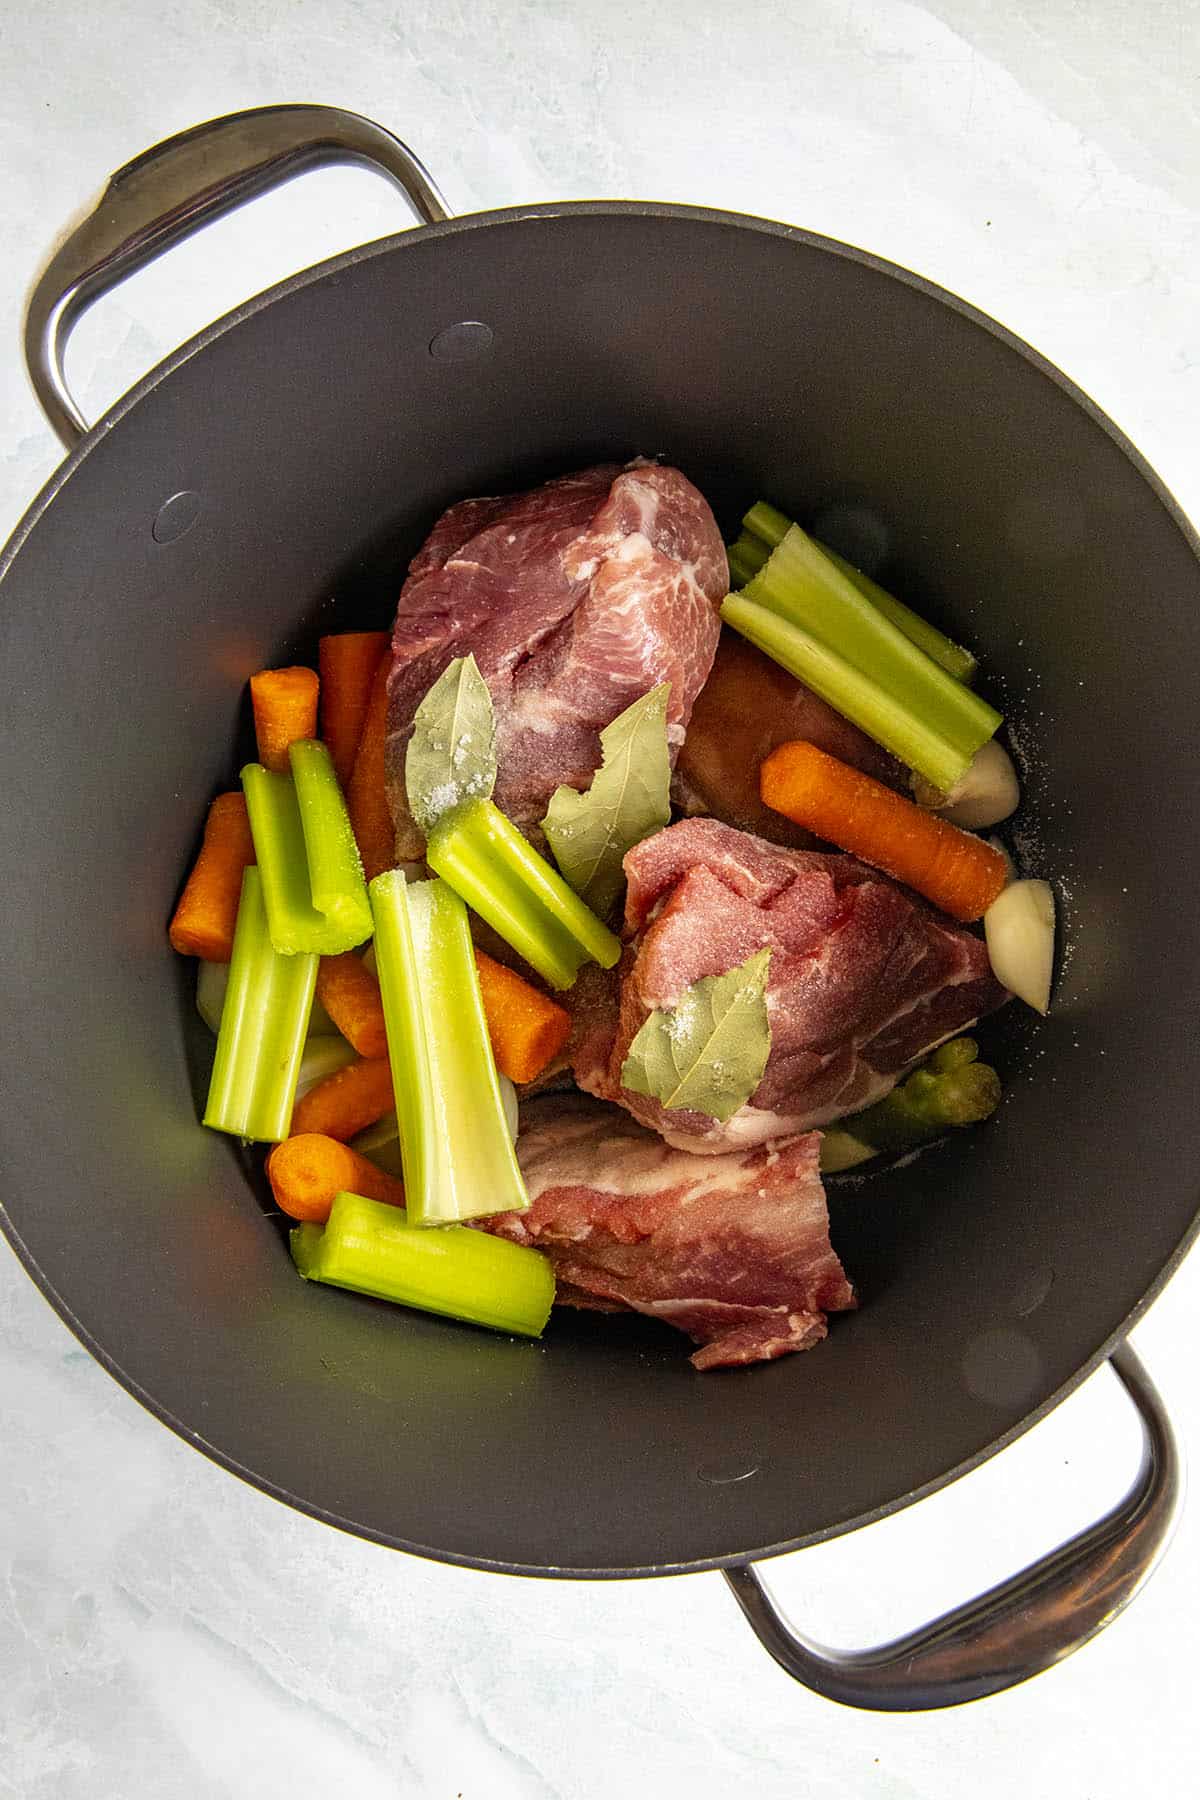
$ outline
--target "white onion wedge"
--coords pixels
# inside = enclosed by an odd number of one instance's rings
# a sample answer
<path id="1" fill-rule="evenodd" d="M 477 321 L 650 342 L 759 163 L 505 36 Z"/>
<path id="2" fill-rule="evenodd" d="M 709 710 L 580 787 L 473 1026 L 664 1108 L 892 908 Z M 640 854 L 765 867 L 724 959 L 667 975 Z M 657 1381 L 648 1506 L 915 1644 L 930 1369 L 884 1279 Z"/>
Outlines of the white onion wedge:
<path id="1" fill-rule="evenodd" d="M 980 748 L 955 786 L 948 794 L 942 795 L 918 776 L 913 776 L 912 787 L 919 804 L 938 813 L 952 823 L 965 829 L 979 829 L 1000 823 L 1015 811 L 1020 801 L 1019 779 L 1011 758 L 1001 744 L 992 738 Z"/>
<path id="2" fill-rule="evenodd" d="M 310 1036 L 306 1043 L 299 1068 L 296 1091 L 297 1102 L 319 1083 L 356 1060 L 356 1053 L 346 1039 L 338 1036 Z"/>
<path id="3" fill-rule="evenodd" d="M 216 1034 L 219 1030 L 230 970 L 230 964 L 209 961 L 201 959 L 198 964 L 196 994 L 196 1004 L 198 1012 L 210 1031 Z"/>
<path id="4" fill-rule="evenodd" d="M 993 972 L 1001 983 L 1043 1016 L 1049 1008 L 1055 941 L 1055 901 L 1049 882 L 1028 879 L 1016 881 L 1005 888 L 984 915 L 985 938 Z"/>

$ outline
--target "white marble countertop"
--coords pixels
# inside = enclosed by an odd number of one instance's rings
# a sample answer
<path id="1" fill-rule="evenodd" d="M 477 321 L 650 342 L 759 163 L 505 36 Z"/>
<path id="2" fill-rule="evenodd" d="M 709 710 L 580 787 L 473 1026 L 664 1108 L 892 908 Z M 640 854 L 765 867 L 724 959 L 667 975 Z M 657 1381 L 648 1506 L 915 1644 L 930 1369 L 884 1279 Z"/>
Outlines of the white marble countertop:
<path id="1" fill-rule="evenodd" d="M 160 137 L 221 112 L 277 100 L 322 100 L 367 112 L 412 142 L 459 212 L 538 199 L 617 195 L 685 200 L 784 218 L 872 248 L 963 293 L 1038 346 L 1086 388 L 1144 450 L 1193 517 L 1200 517 L 1200 107 L 1200 13 L 1194 0 L 1054 0 L 1003 7 L 990 0 L 750 0 L 738 7 L 569 1 L 197 0 L 5 7 L 0 90 L 0 316 L 9 321 L 0 374 L 0 536 L 59 460 L 19 368 L 17 329 L 28 276 L 62 224 L 113 168 Z M 1190 1717 L 1200 1645 L 1200 1519 L 1186 1516 L 1165 1569 L 1115 1627 L 1061 1668 L 994 1701 L 941 1716 L 871 1718 L 830 1707 L 789 1683 L 752 1640 L 718 1576 L 603 1585 L 519 1581 L 430 1565 L 339 1535 L 241 1485 L 171 1436 L 104 1374 L 55 1318 L 5 1248 L 0 1256 L 0 1794 L 27 1800 L 384 1800 L 597 1800 L 640 1792 L 690 1800 L 995 1797 L 1118 1800 L 1132 1791 L 1182 1795 L 1200 1785 L 1200 1753 Z M 950 1491 L 867 1533 L 778 1562 L 770 1575 L 799 1623 L 840 1643 L 876 1641 L 1001 1575 L 1100 1511 L 1132 1473 L 1137 1431 L 1104 1372 L 1016 1446 Z M 395 197 L 371 176 L 323 173 L 221 225 L 97 309 L 78 334 L 70 373 L 91 415 L 183 336 L 293 268 L 396 226 Z M 1193 1256 L 1135 1336 L 1188 1438 L 1200 1437 L 1195 1318 L 1200 1307 L 1200 1258 Z"/>

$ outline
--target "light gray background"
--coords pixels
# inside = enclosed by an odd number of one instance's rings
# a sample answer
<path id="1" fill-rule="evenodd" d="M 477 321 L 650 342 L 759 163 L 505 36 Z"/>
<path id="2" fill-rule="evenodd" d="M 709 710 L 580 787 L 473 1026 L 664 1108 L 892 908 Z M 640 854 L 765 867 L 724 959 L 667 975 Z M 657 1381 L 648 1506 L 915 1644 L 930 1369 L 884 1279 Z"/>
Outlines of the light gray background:
<path id="1" fill-rule="evenodd" d="M 334 0 L 52 4 L 0 0 L 0 320 L 7 321 L 0 365 L 0 534 L 14 523 L 60 455 L 24 384 L 17 342 L 22 295 L 37 259 L 107 172 L 160 137 L 223 111 L 277 100 L 323 100 L 368 112 L 412 142 L 460 212 L 529 200 L 617 195 L 684 200 L 777 216 L 871 247 L 961 292 L 1036 344 L 1095 396 L 1147 454 L 1194 517 L 1200 514 L 1196 424 L 1200 384 L 1200 13 L 1190 0 L 899 3 L 683 4 Z M 796 1689 L 753 1644 L 718 1576 L 603 1586 L 522 1582 L 426 1565 L 338 1535 L 239 1485 L 147 1417 L 75 1344 L 4 1249 L 0 1259 L 0 1794 L 28 1800 L 384 1800 L 601 1800 L 636 1792 L 689 1800 L 1004 1797 L 1121 1800 L 1132 1790 L 1184 1795 L 1200 1778 L 1192 1715 L 1199 1648 L 1200 1528 L 1192 1511 L 1159 1578 L 1108 1635 L 1032 1686 L 954 1715 L 879 1719 L 839 1712 Z M 948 1493 L 859 1537 L 776 1563 L 771 1578 L 805 1627 L 843 1643 L 875 1640 L 1008 1571 L 1110 1501 L 1134 1468 L 1137 1430 L 1104 1372 L 1020 1444 Z M 367 175 L 327 172 L 222 225 L 97 310 L 78 333 L 71 373 L 92 416 L 180 338 L 293 268 L 398 224 L 391 190 Z M 1193 1258 L 1136 1335 L 1187 1436 L 1200 1437 L 1195 1317 L 1200 1299 L 1200 1258 Z"/>

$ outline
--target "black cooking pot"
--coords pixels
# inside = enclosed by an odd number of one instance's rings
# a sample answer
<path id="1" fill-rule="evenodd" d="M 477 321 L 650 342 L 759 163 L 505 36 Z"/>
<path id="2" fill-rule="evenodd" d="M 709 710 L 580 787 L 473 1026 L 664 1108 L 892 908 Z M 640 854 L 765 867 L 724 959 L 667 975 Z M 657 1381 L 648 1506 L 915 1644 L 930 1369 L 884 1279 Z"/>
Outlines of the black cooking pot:
<path id="1" fill-rule="evenodd" d="M 72 453 L 27 514 L 0 563 L 0 641 L 6 760 L 0 876 L 4 929 L 0 1152 L 9 1239 L 59 1313 L 119 1380 L 178 1433 L 264 1490 L 344 1529 L 431 1557 L 528 1574 L 639 1575 L 721 1566 L 770 1651 L 808 1685 L 855 1704 L 902 1708 L 951 1703 L 1002 1688 L 1067 1653 L 1122 1607 L 1162 1547 L 1178 1498 L 1176 1454 L 1155 1393 L 1122 1341 L 1198 1228 L 1200 962 L 1190 888 L 1200 861 L 1200 790 L 1190 777 L 1200 660 L 1198 544 L 1163 486 L 1091 402 L 1033 352 L 957 299 L 876 258 L 792 228 L 686 207 L 619 203 L 534 206 L 451 221 L 416 158 L 377 126 L 331 109 L 285 106 L 218 121 L 161 146 L 124 170 L 51 262 L 31 301 L 27 344 L 35 388 Z M 1026 856 L 1062 883 L 1068 945 L 1052 1019 L 1034 1031 L 1010 1008 L 989 1047 L 1006 1074 L 1006 1104 L 989 1127 L 831 1199 L 834 1238 L 864 1300 L 817 1352 L 737 1373 L 697 1376 L 673 1335 L 643 1321 L 557 1315 L 543 1344 L 515 1343 L 297 1281 L 279 1228 L 228 1141 L 196 1126 L 208 1041 L 192 1010 L 193 971 L 169 952 L 164 930 L 210 794 L 231 784 L 246 745 L 245 678 L 259 666 L 312 655 L 317 632 L 387 623 L 407 557 L 449 500 L 636 453 L 668 456 L 701 485 L 726 528 L 760 494 L 806 519 L 833 511 L 887 533 L 887 578 L 956 635 L 983 647 L 1028 761 Z M 1029 1572 L 896 1646 L 837 1659 L 789 1634 L 748 1564 L 876 1519 L 963 1473 L 1029 1426 L 1109 1355 L 1147 1422 L 1147 1457 L 1132 1496 L 1100 1525 Z M 263 295 L 178 351 L 86 433 L 60 376 L 70 322 L 94 296 L 204 220 L 317 161 L 370 160 L 395 177 L 428 227 L 354 250 Z"/>

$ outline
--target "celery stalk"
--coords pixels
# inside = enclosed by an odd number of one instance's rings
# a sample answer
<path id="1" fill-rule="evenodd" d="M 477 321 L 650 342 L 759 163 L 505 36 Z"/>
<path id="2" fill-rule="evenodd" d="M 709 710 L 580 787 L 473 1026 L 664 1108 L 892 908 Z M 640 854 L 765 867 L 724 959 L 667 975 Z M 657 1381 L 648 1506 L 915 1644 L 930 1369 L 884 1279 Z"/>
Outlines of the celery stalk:
<path id="1" fill-rule="evenodd" d="M 746 531 L 772 548 L 778 545 L 794 523 L 786 514 L 765 502 L 759 501 L 754 504 L 744 516 L 743 523 Z"/>
<path id="2" fill-rule="evenodd" d="M 892 624 L 956 679 L 969 684 L 977 667 L 976 659 L 970 652 L 955 643 L 858 569 L 833 548 L 814 538 L 813 542 L 822 552 Z M 746 529 L 730 551 L 738 550 L 742 564 L 754 565 L 752 573 L 766 560 L 762 555 L 755 565 L 755 552 L 747 546 L 756 540 L 770 551 L 780 543 L 794 522 L 780 511 L 764 502 L 757 502 L 745 515 L 743 522 Z"/>
<path id="3" fill-rule="evenodd" d="M 971 652 L 956 643 L 841 556 L 838 552 L 814 539 L 821 551 L 855 586 L 864 597 L 914 644 L 955 679 L 969 685 L 977 670 L 977 660 Z"/>
<path id="4" fill-rule="evenodd" d="M 758 571 L 769 557 L 770 549 L 762 540 L 745 531 L 726 549 L 732 583 L 739 587 L 745 585 Z"/>
<path id="5" fill-rule="evenodd" d="M 924 719 L 812 634 L 743 595 L 729 595 L 721 606 L 721 618 L 749 641 L 806 684 L 853 723 L 944 792 L 961 777 L 971 758 L 927 725 Z"/>
<path id="6" fill-rule="evenodd" d="M 556 1286 L 549 1259 L 539 1251 L 454 1224 L 432 1232 L 411 1224 L 404 1210 L 343 1191 L 335 1197 L 326 1225 L 303 1224 L 291 1232 L 291 1250 L 297 1269 L 303 1277 L 506 1332 L 531 1337 L 540 1336 L 548 1319 Z"/>
<path id="7" fill-rule="evenodd" d="M 435 826 L 427 842 L 427 863 L 555 988 L 571 987 L 581 966 L 590 959 L 610 968 L 620 959 L 621 943 L 489 799 L 457 807 Z"/>
<path id="8" fill-rule="evenodd" d="M 256 762 L 243 768 L 242 778 L 273 945 L 281 953 L 339 954 L 363 942 L 371 934 L 371 914 L 358 853 L 345 804 L 327 748 L 314 739 L 291 745 L 292 776 L 272 773 Z"/>
<path id="9" fill-rule="evenodd" d="M 407 883 L 399 870 L 377 876 L 370 890 L 375 917 L 377 965 L 395 1093 L 408 1209 L 413 1226 L 446 1224 L 527 1207 L 528 1201 L 509 1131 L 485 1019 L 466 908 L 461 899 L 441 880 Z"/>
<path id="10" fill-rule="evenodd" d="M 249 1140 L 276 1142 L 288 1134 L 319 962 L 315 954 L 280 955 L 273 947 L 269 933 L 259 868 L 251 866 L 244 873 L 229 974 L 203 1124 Z"/>
<path id="11" fill-rule="evenodd" d="M 936 663 L 891 622 L 798 526 L 792 526 L 744 592 L 744 598 L 764 606 L 820 639 L 890 693 L 895 700 L 970 757 L 992 736 L 1002 720 L 998 712 Z"/>

